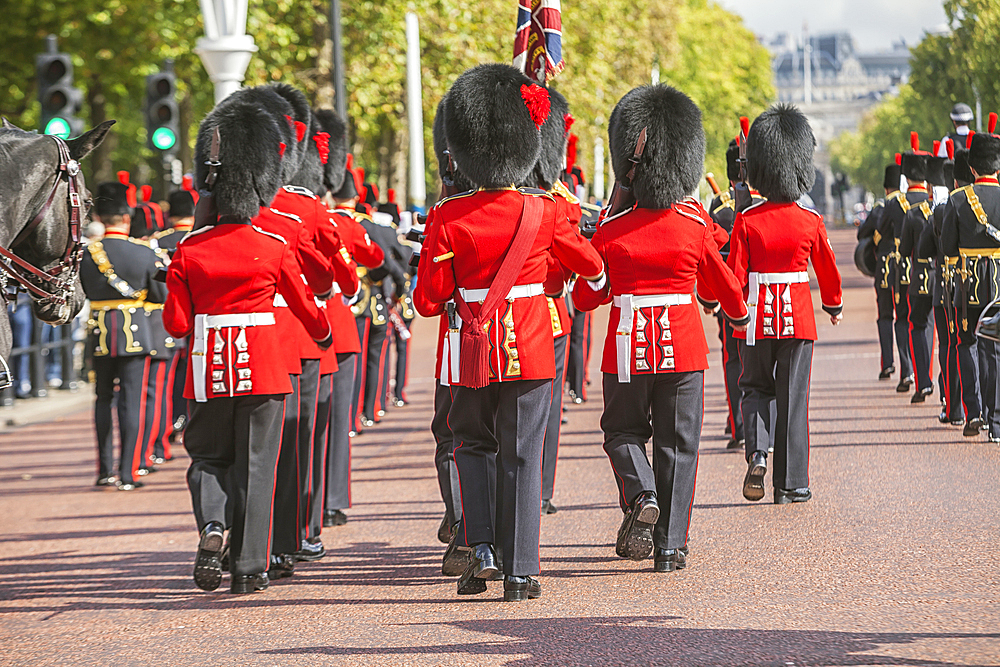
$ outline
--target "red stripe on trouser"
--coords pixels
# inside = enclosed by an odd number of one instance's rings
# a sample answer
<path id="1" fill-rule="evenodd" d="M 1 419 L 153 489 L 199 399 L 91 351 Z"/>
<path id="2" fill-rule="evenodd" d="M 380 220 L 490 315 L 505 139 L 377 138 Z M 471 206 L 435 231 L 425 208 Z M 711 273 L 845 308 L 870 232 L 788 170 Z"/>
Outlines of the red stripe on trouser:
<path id="1" fill-rule="evenodd" d="M 152 422 L 152 428 L 146 444 L 145 461 L 151 466 L 154 448 L 159 432 L 159 427 L 161 415 L 161 403 L 160 398 L 164 389 L 163 385 L 164 375 L 166 368 L 166 363 L 158 363 L 157 366 L 153 400 L 154 402 L 154 408 Z"/>
<path id="2" fill-rule="evenodd" d="M 145 357 L 140 397 L 140 411 L 138 423 L 139 427 L 135 436 L 135 440 L 131 465 L 131 473 L 132 479 L 134 482 L 139 466 L 140 468 L 138 459 L 143 450 L 141 446 L 141 442 L 144 429 L 147 395 L 148 375 L 151 361 L 151 357 Z"/>
<path id="3" fill-rule="evenodd" d="M 365 318 L 364 334 L 361 343 L 361 350 L 358 354 L 356 362 L 356 376 L 359 376 L 358 386 L 357 407 L 355 414 L 351 415 L 351 423 L 355 432 L 361 432 L 361 426 L 360 420 L 363 410 L 364 396 L 366 381 L 367 351 L 371 323 L 371 319 Z"/>
<path id="4" fill-rule="evenodd" d="M 176 371 L 179 364 L 179 359 L 180 355 L 185 353 L 181 350 L 177 350 L 173 356 L 170 363 L 164 390 L 166 399 L 166 413 L 164 417 L 166 425 L 161 441 L 164 452 L 164 458 L 171 459 L 171 451 L 170 436 L 173 431 L 173 395 L 176 378 Z"/>
<path id="5" fill-rule="evenodd" d="M 278 464 L 280 457 L 280 452 L 275 458 L 275 464 L 273 474 L 271 499 L 269 513 L 268 526 L 273 526 L 274 491 L 276 487 L 277 481 Z M 277 439 L 277 445 L 280 451 L 280 444 L 282 440 L 286 408 L 286 401 L 282 400 L 282 411 Z M 273 530 L 268 530 L 267 547 L 265 553 L 270 554 L 272 545 Z"/>
<path id="6" fill-rule="evenodd" d="M 920 378 L 917 377 L 917 370 L 915 364 L 915 359 L 913 341 L 913 325 L 910 317 L 912 313 L 912 305 L 910 302 L 909 294 L 907 291 L 906 299 L 908 312 L 907 316 L 908 332 L 908 345 L 911 355 L 911 366 L 915 383 L 919 389 Z"/>

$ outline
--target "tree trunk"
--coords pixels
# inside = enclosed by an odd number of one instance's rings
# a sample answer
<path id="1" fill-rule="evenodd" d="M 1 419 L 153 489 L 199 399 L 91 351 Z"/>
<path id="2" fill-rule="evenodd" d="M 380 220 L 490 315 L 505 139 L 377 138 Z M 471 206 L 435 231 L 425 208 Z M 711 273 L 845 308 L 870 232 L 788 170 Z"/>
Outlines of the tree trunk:
<path id="1" fill-rule="evenodd" d="M 118 142 L 117 134 L 112 130 L 100 145 L 93 151 L 85 162 L 89 163 L 89 180 L 94 188 L 97 183 L 114 180 L 114 173 L 111 156 Z M 87 103 L 90 114 L 90 127 L 94 127 L 107 119 L 106 99 L 103 92 L 103 87 L 100 77 L 95 74 L 90 80 L 87 90 Z"/>
<path id="2" fill-rule="evenodd" d="M 190 82 L 188 82 L 187 90 L 183 92 L 179 107 L 179 146 L 178 157 L 182 163 L 182 168 L 185 173 L 192 173 L 194 170 L 193 164 L 192 145 L 190 134 L 190 129 L 192 124 L 193 110 L 193 102 L 190 90 L 191 86 Z"/>

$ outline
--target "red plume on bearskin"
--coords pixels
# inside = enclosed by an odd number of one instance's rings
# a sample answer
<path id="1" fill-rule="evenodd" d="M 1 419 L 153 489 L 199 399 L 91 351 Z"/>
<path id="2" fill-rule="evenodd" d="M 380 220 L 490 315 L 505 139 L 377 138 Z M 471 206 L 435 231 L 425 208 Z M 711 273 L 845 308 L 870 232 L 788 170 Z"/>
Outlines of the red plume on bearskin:
<path id="1" fill-rule="evenodd" d="M 317 146 L 321 163 L 325 165 L 328 161 L 329 157 L 330 149 L 329 143 L 330 137 L 329 133 L 325 132 L 318 132 L 313 138 L 313 139 Z"/>
<path id="2" fill-rule="evenodd" d="M 920 145 L 919 140 L 919 136 L 917 132 L 913 131 L 910 134 L 910 142 L 912 151 L 916 152 L 920 150 L 919 145 Z"/>
<path id="3" fill-rule="evenodd" d="M 279 155 L 282 159 L 284 157 L 287 147 L 286 143 L 284 142 L 279 142 Z"/>
<path id="4" fill-rule="evenodd" d="M 139 189 L 141 196 L 142 202 L 146 203 L 151 201 L 152 195 L 152 187 L 149 185 L 142 185 Z"/>
<path id="5" fill-rule="evenodd" d="M 550 101 L 548 91 L 543 87 L 536 85 L 522 84 L 521 89 L 521 95 L 535 125 L 539 129 L 549 116 L 550 106 Z"/>
<path id="6" fill-rule="evenodd" d="M 136 186 L 130 182 L 130 172 L 123 170 L 117 172 L 117 176 L 120 183 L 127 186 L 126 198 L 129 205 L 134 208 L 137 204 L 136 190 Z"/>
<path id="7" fill-rule="evenodd" d="M 998 115 L 994 112 L 990 112 L 988 118 L 988 131 L 991 135 L 994 133 L 997 125 L 998 119 Z"/>
<path id="8" fill-rule="evenodd" d="M 947 155 L 950 160 L 954 160 L 955 154 L 955 148 L 953 140 L 949 137 L 945 142 L 946 147 Z"/>
<path id="9" fill-rule="evenodd" d="M 387 191 L 387 203 L 396 203 L 396 194 L 394 189 L 390 188 Z"/>
<path id="10" fill-rule="evenodd" d="M 747 136 L 749 133 L 750 122 L 747 116 L 740 116 L 740 124 L 742 136 Z M 737 141 L 739 141 L 739 137 L 737 137 Z"/>
<path id="11" fill-rule="evenodd" d="M 564 131 L 566 134 L 570 133 L 570 129 L 575 121 L 575 118 L 571 114 L 567 113 L 564 117 Z"/>
<path id="12" fill-rule="evenodd" d="M 936 156 L 940 148 L 941 141 L 935 140 L 932 145 L 932 155 Z"/>
<path id="13" fill-rule="evenodd" d="M 901 165 L 902 157 L 901 153 L 896 153 L 895 156 L 895 162 L 897 166 Z"/>
<path id="14" fill-rule="evenodd" d="M 189 191 L 194 191 L 193 178 L 191 175 L 184 175 L 182 179 L 182 189 Z"/>
<path id="15" fill-rule="evenodd" d="M 571 170 L 576 165 L 578 145 L 578 136 L 574 134 L 570 134 L 567 146 L 567 154 L 566 159 L 567 171 Z"/>
<path id="16" fill-rule="evenodd" d="M 569 114 L 569 106 L 565 97 L 556 90 L 549 90 L 547 94 L 549 109 L 548 118 L 541 124 L 539 135 L 541 150 L 534 168 L 519 185 L 547 190 L 551 189 L 560 178 L 564 170 L 566 142 L 565 119 Z"/>
<path id="17" fill-rule="evenodd" d="M 130 172 L 123 170 L 117 172 L 117 177 L 120 183 L 125 185 L 129 185 L 130 181 Z"/>
<path id="18" fill-rule="evenodd" d="M 301 142 L 305 137 L 306 132 L 308 128 L 305 123 L 299 121 L 295 121 L 294 125 L 296 132 L 297 141 Z"/>

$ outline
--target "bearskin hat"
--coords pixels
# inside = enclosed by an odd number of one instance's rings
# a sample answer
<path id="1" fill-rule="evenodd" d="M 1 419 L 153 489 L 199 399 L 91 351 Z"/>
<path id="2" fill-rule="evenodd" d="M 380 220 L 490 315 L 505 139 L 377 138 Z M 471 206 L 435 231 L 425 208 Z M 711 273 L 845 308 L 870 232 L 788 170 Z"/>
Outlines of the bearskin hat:
<path id="1" fill-rule="evenodd" d="M 170 218 L 182 218 L 194 216 L 195 206 L 195 201 L 191 192 L 187 190 L 180 190 L 169 193 L 168 198 L 169 211 L 168 214 Z"/>
<path id="2" fill-rule="evenodd" d="M 547 91 L 527 78 L 523 73 L 507 64 L 485 64 L 467 70 L 454 82 L 445 99 L 444 118 L 447 143 L 453 159 L 472 183 L 484 188 L 498 188 L 522 182 L 537 162 L 541 148 L 539 129 L 548 116 L 549 98 Z"/>
<path id="3" fill-rule="evenodd" d="M 623 181 L 632 167 L 631 159 L 643 128 L 647 130 L 646 145 L 632 181 L 632 190 L 640 208 L 664 209 L 693 192 L 699 183 L 703 168 L 705 152 L 705 138 L 700 109 L 684 93 L 666 85 L 659 84 L 635 88 L 620 99 L 609 119 L 609 147 L 616 180 Z"/>
<path id="4" fill-rule="evenodd" d="M 736 139 L 732 139 L 729 144 L 726 151 L 727 173 L 727 177 L 730 182 L 735 182 L 739 181 L 740 174 L 739 161 L 739 145 Z"/>
<path id="5" fill-rule="evenodd" d="M 929 156 L 927 159 L 927 168 L 926 179 L 928 183 L 934 186 L 946 186 L 944 169 L 947 158 L 943 157 Z"/>
<path id="6" fill-rule="evenodd" d="M 282 83 L 273 83 L 265 87 L 272 90 L 288 102 L 294 112 L 285 118 L 289 123 L 294 135 L 294 142 L 288 146 L 290 160 L 289 167 L 296 167 L 288 177 L 289 179 L 293 178 L 304 161 L 309 150 L 310 138 L 314 130 L 312 126 L 313 119 L 312 110 L 306 97 L 300 90 L 288 84 Z M 291 184 L 291 180 L 286 180 L 284 184 Z"/>
<path id="7" fill-rule="evenodd" d="M 293 112 L 287 101 L 267 87 L 240 89 L 209 113 L 200 125 L 195 148 L 196 182 L 200 190 L 205 188 L 213 129 L 220 128 L 219 171 L 212 191 L 219 216 L 255 217 L 261 207 L 269 205 L 279 189 L 298 169 L 293 169 L 288 173 L 290 162 L 286 162 L 289 146 L 295 139 L 295 132 L 290 127 L 284 116 Z"/>
<path id="8" fill-rule="evenodd" d="M 325 195 L 324 161 L 329 158 L 329 135 L 322 131 L 317 120 L 313 116 L 309 125 L 310 129 L 309 136 L 302 142 L 304 150 L 304 157 L 296 174 L 286 184 L 303 187 L 320 196 Z"/>
<path id="9" fill-rule="evenodd" d="M 448 182 L 449 176 L 448 171 L 449 167 L 448 148 L 444 127 L 444 118 L 445 96 L 438 105 L 433 125 L 433 143 L 435 154 L 438 164 L 438 170 L 443 182 L 448 186 L 453 187 L 456 191 L 461 192 L 472 190 L 476 187 L 462 174 L 454 160 L 451 160 L 451 183 Z"/>
<path id="10" fill-rule="evenodd" d="M 970 184 L 976 180 L 970 169 L 968 159 L 969 155 L 969 150 L 963 147 L 955 147 L 955 156 L 953 172 L 954 178 L 960 186 Z"/>
<path id="11" fill-rule="evenodd" d="M 973 136 L 968 155 L 968 164 L 980 176 L 996 173 L 1000 168 L 1000 136 L 984 133 L 977 133 Z"/>
<path id="12" fill-rule="evenodd" d="M 899 190 L 900 186 L 901 170 L 899 165 L 892 163 L 894 164 L 887 165 L 885 169 L 883 185 L 884 189 L 891 191 Z"/>
<path id="13" fill-rule="evenodd" d="M 553 89 L 549 89 L 550 112 L 540 130 L 541 151 L 536 165 L 523 184 L 532 187 L 537 187 L 548 191 L 559 180 L 564 170 L 567 144 L 567 136 L 566 119 L 569 114 L 568 102 L 563 95 Z"/>
<path id="14" fill-rule="evenodd" d="M 807 118 L 799 109 L 792 105 L 777 103 L 761 114 L 751 125 L 747 139 L 748 179 L 751 185 L 771 202 L 793 202 L 812 189 L 816 172 L 812 159 L 816 142 Z"/>
<path id="15" fill-rule="evenodd" d="M 132 213 L 132 208 L 129 204 L 128 197 L 128 186 L 120 182 L 105 182 L 98 185 L 95 201 L 95 210 L 98 216 L 120 216 Z"/>
<path id="16" fill-rule="evenodd" d="M 902 154 L 901 169 L 903 176 L 912 181 L 919 182 L 928 180 L 928 159 L 931 155 L 924 153 L 907 152 Z"/>
<path id="17" fill-rule="evenodd" d="M 322 132 L 328 134 L 328 157 L 324 166 L 324 180 L 325 188 L 336 193 L 343 185 L 346 175 L 347 147 L 347 127 L 345 121 L 332 109 L 315 109 L 315 119 L 318 123 Z"/>

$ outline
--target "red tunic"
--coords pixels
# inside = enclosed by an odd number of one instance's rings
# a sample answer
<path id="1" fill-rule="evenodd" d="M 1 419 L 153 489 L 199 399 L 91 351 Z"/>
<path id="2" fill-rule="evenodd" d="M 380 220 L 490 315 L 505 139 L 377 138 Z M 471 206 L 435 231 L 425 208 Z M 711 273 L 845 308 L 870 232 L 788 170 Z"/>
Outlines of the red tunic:
<path id="1" fill-rule="evenodd" d="M 842 309 L 841 278 L 822 218 L 817 212 L 794 203 L 777 203 L 764 201 L 750 207 L 737 215 L 732 233 L 728 263 L 743 286 L 743 292 L 748 301 L 753 301 L 749 293 L 750 273 L 805 273 L 811 258 L 819 284 L 823 307 L 831 315 L 838 314 Z M 757 296 L 758 307 L 755 326 L 755 338 L 792 338 L 813 340 L 817 338 L 815 319 L 809 284 L 805 282 L 759 284 Z M 737 337 L 746 338 L 745 332 L 736 332 Z"/>
<path id="2" fill-rule="evenodd" d="M 688 302 L 675 305 L 641 307 L 635 313 L 630 338 L 630 374 L 701 371 L 708 368 L 708 349 L 698 305 L 691 295 L 697 289 L 699 298 L 707 302 L 718 301 L 731 320 L 741 324 L 748 318 L 737 278 L 724 264 L 718 250 L 716 227 L 698 202 L 688 198 L 667 209 L 636 209 L 604 222 L 591 241 L 606 263 L 608 280 L 602 290 L 595 289 L 587 280 L 577 280 L 573 293 L 574 304 L 581 310 L 590 311 L 623 295 L 685 295 Z M 601 370 L 606 373 L 618 373 L 618 349 L 616 341 L 621 315 L 620 306 L 612 305 Z"/>
<path id="3" fill-rule="evenodd" d="M 282 238 L 250 224 L 222 224 L 190 232 L 179 245 L 167 273 L 168 296 L 163 315 L 164 326 L 176 339 L 193 333 L 196 315 L 245 314 L 272 314 L 274 296 L 280 289 L 289 305 L 288 312 L 301 319 L 313 340 L 321 341 L 330 336 L 329 325 L 303 284 L 293 247 Z M 210 329 L 206 343 L 206 393 L 209 398 L 245 395 L 281 394 L 291 392 L 287 368 L 282 362 L 282 348 L 287 346 L 277 325 Z M 184 397 L 195 399 L 193 380 L 194 364 L 189 364 Z M 245 331 L 245 343 L 236 339 Z"/>
<path id="4" fill-rule="evenodd" d="M 414 300 L 419 309 L 426 303 L 444 303 L 453 297 L 457 289 L 489 289 L 513 240 L 521 214 L 524 196 L 533 196 L 542 198 L 544 210 L 541 223 L 525 264 L 514 285 L 541 285 L 546 277 L 550 251 L 568 269 L 585 276 L 597 276 L 603 271 L 600 257 L 581 236 L 569 232 L 565 224 L 557 224 L 558 212 L 556 202 L 550 195 L 537 191 L 533 194 L 512 189 L 469 192 L 442 200 L 429 213 L 427 227 L 429 235 L 422 251 Z M 506 301 L 489 324 L 491 381 L 553 378 L 555 373 L 551 318 L 544 293 Z M 468 306 L 477 314 L 481 304 L 474 300 Z"/>

